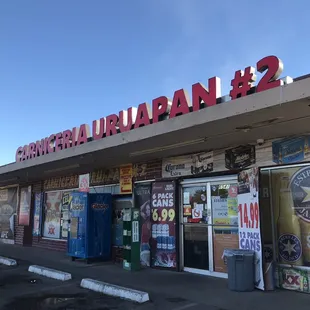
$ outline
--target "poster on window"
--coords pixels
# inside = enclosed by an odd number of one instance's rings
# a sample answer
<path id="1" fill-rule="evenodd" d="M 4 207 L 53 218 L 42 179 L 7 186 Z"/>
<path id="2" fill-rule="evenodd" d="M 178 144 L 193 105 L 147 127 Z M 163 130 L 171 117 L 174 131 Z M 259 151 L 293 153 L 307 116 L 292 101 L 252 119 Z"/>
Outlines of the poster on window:
<path id="1" fill-rule="evenodd" d="M 140 260 L 141 266 L 150 267 L 150 249 L 151 227 L 151 184 L 142 185 L 144 184 L 135 185 L 134 192 L 134 204 L 136 208 L 140 210 L 141 239 L 140 246 Z"/>
<path id="2" fill-rule="evenodd" d="M 34 208 L 33 227 L 33 236 L 40 236 L 41 228 L 41 220 L 42 208 L 43 194 L 41 193 L 35 193 L 34 196 Z"/>
<path id="3" fill-rule="evenodd" d="M 166 182 L 155 182 L 152 184 L 151 211 L 152 220 L 151 233 L 151 267 L 173 268 L 177 268 L 176 241 L 176 219 L 175 192 L 176 190 L 174 181 L 168 181 Z"/>
<path id="4" fill-rule="evenodd" d="M 258 195 L 258 168 L 254 167 L 240 172 L 238 176 L 238 207 L 239 245 L 239 249 L 252 250 L 255 252 L 255 287 L 264 291 L 263 263 L 261 235 L 260 224 L 260 217 Z"/>
<path id="5" fill-rule="evenodd" d="M 47 192 L 45 196 L 45 204 L 44 206 L 45 216 L 43 228 L 43 236 L 49 238 L 53 238 L 58 239 L 60 238 L 61 224 L 61 210 L 62 194 L 59 190 L 55 192 Z"/>
<path id="6" fill-rule="evenodd" d="M 20 198 L 19 215 L 18 220 L 19 218 L 19 225 L 28 226 L 29 226 L 30 222 L 30 215 L 31 195 L 31 186 L 27 186 L 29 187 L 25 187 L 21 188 L 20 193 Z"/>
<path id="7" fill-rule="evenodd" d="M 0 238 L 7 239 L 14 239 L 14 217 L 17 211 L 17 195 L 18 191 L 17 187 L 14 187 L 10 188 L 0 189 Z"/>

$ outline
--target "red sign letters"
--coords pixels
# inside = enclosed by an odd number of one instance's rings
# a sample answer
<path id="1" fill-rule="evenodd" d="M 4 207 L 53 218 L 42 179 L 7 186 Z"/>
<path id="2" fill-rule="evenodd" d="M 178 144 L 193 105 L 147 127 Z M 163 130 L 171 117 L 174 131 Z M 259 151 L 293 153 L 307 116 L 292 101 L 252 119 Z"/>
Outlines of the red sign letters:
<path id="1" fill-rule="evenodd" d="M 131 107 L 126 111 L 121 111 L 117 114 L 112 114 L 106 117 L 101 118 L 92 122 L 92 133 L 88 124 L 83 124 L 79 127 L 72 128 L 49 136 L 40 140 L 18 148 L 16 152 L 16 162 L 20 162 L 83 144 L 89 141 L 100 139 L 142 127 L 157 123 L 165 119 L 169 119 L 221 103 L 221 90 L 220 79 L 216 77 L 208 79 L 208 89 L 200 83 L 192 85 L 192 99 L 191 101 L 186 91 L 182 89 L 175 91 L 172 101 L 164 96 L 154 99 L 151 107 L 146 103 L 142 103 L 136 108 Z M 232 88 L 230 92 L 230 98 L 235 99 L 247 95 L 255 91 L 259 92 L 280 86 L 284 83 L 278 79 L 283 69 L 283 65 L 281 60 L 275 56 L 269 56 L 258 61 L 256 67 L 257 71 L 261 73 L 266 71 L 265 75 L 262 77 L 255 90 L 254 83 L 256 79 L 255 68 L 251 67 L 247 67 L 244 72 L 243 70 L 236 71 L 235 76 L 231 83 Z"/>

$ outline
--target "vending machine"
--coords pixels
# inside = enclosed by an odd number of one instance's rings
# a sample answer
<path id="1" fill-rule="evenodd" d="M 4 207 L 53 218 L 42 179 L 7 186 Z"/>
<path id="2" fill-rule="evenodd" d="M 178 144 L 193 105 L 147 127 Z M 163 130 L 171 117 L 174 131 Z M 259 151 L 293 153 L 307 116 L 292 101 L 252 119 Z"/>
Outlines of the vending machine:
<path id="1" fill-rule="evenodd" d="M 78 192 L 73 192 L 70 208 L 70 229 L 68 233 L 68 237 L 67 254 L 74 260 L 77 258 L 86 259 L 88 264 L 90 259 L 99 258 L 99 259 L 108 260 L 111 258 L 111 239 L 112 217 L 112 194 L 94 194 Z"/>

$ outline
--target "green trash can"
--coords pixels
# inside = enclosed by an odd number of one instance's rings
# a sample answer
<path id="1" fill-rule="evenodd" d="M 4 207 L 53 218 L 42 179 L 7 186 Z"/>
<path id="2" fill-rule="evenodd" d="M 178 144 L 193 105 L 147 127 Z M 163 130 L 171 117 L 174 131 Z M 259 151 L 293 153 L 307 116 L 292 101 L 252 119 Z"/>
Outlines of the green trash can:
<path id="1" fill-rule="evenodd" d="M 250 250 L 234 249 L 227 249 L 223 252 L 227 260 L 228 270 L 228 288 L 233 291 L 243 292 L 247 292 L 255 290 L 255 263 L 254 265 L 255 259 L 255 252 Z"/>

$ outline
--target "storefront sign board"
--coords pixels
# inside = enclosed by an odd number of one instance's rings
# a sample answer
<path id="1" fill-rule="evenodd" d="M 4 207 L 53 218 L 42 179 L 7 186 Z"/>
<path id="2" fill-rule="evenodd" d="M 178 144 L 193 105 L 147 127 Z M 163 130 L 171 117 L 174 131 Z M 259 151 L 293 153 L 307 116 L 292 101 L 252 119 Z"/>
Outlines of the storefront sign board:
<path id="1" fill-rule="evenodd" d="M 253 250 L 255 253 L 255 286 L 259 289 L 264 290 L 263 261 L 263 254 L 261 237 L 259 205 L 258 196 L 258 168 L 255 167 L 241 172 L 238 177 L 238 208 L 239 244 L 239 248 L 245 250 Z"/>
<path id="2" fill-rule="evenodd" d="M 220 90 L 221 86 L 219 77 L 213 77 L 208 80 L 208 87 L 198 83 L 192 85 L 192 100 L 189 99 L 187 93 L 184 89 L 180 89 L 174 92 L 172 103 L 165 95 L 152 100 L 152 108 L 146 102 L 139 105 L 138 108 L 131 107 L 126 111 L 122 110 L 117 114 L 113 114 L 101 118 L 92 122 L 92 131 L 88 124 L 83 124 L 79 127 L 74 127 L 58 133 L 54 133 L 47 137 L 20 147 L 16 151 L 16 162 L 28 160 L 48 154 L 84 144 L 90 141 L 100 139 L 139 128 L 145 126 L 156 123 L 168 118 L 170 119 L 206 108 L 221 103 L 220 99 L 222 95 Z M 260 92 L 283 85 L 283 81 L 278 79 L 282 72 L 283 68 L 283 64 L 281 60 L 275 56 L 267 56 L 257 62 L 256 66 L 256 70 L 264 74 L 255 88 L 254 83 L 256 79 L 255 68 L 250 66 L 246 68 L 244 72 L 241 70 L 236 71 L 234 77 L 231 82 L 232 88 L 229 94 L 232 100 L 245 96 L 254 91 Z"/>
<path id="3" fill-rule="evenodd" d="M 162 164 L 162 177 L 165 178 L 178 177 L 196 175 L 207 173 L 213 171 L 213 151 L 189 155 L 167 158 L 163 159 Z"/>
<path id="4" fill-rule="evenodd" d="M 128 164 L 120 167 L 120 193 L 123 194 L 131 194 L 132 192 L 132 174 L 133 170 L 132 168 L 132 164 Z"/>
<path id="5" fill-rule="evenodd" d="M 30 222 L 30 218 L 31 194 L 31 186 L 27 186 L 29 187 L 25 187 L 21 188 L 20 193 L 20 198 L 19 215 L 18 219 L 19 221 L 19 225 L 28 226 L 29 226 Z"/>

